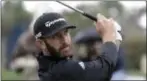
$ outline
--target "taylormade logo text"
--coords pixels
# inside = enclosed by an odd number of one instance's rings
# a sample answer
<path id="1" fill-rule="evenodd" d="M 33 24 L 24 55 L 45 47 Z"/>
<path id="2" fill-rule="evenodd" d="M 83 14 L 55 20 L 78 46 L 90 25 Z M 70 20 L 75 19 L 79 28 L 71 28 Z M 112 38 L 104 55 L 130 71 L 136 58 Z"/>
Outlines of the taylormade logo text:
<path id="1" fill-rule="evenodd" d="M 47 21 L 45 24 L 46 27 L 49 27 L 54 24 L 61 21 L 65 21 L 65 19 L 64 18 L 60 18 L 52 21 Z"/>

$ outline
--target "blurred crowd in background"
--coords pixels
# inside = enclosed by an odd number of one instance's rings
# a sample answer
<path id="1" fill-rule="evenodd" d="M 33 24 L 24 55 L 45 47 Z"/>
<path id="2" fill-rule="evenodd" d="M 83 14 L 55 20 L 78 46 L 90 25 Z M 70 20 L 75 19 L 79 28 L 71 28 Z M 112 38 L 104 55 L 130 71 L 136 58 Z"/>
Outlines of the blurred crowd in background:
<path id="1" fill-rule="evenodd" d="M 2 32 L 1 36 L 2 42 L 1 41 L 2 47 L 1 57 L 2 59 L 2 79 L 5 80 L 12 80 L 25 79 L 34 80 L 38 79 L 37 76 L 37 66 L 38 68 L 37 62 L 35 59 L 34 55 L 37 49 L 34 44 L 35 39 L 32 34 L 32 29 L 34 20 L 40 15 L 44 12 L 58 12 L 62 14 L 70 23 L 76 25 L 78 29 L 71 31 L 71 36 L 76 39 L 77 34 L 79 34 L 85 30 L 82 29 L 94 28 L 94 22 L 83 16 L 78 13 L 68 9 L 57 3 L 52 1 L 12 1 L 8 0 L 10 1 L 2 1 L 1 4 L 1 13 L 2 17 L 1 26 L 2 27 L 1 32 Z M 123 69 L 126 75 L 126 78 L 132 80 L 145 80 L 146 72 L 146 2 L 144 1 L 130 1 L 132 2 L 126 1 L 123 2 L 119 1 L 66 1 L 62 1 L 73 6 L 90 14 L 94 16 L 98 13 L 100 13 L 106 16 L 107 17 L 111 17 L 115 19 L 122 27 L 123 42 L 121 46 L 122 47 L 124 52 L 124 56 L 123 61 L 124 59 L 124 65 Z M 75 42 L 74 46 L 76 49 L 78 53 L 76 54 L 81 54 L 81 55 L 76 55 L 75 53 L 75 57 L 79 56 L 83 56 L 82 54 L 87 52 L 83 49 L 87 46 L 82 44 L 78 45 Z M 129 9 L 131 8 L 126 7 L 125 3 L 130 5 L 135 4 L 134 8 Z M 41 4 L 40 6 L 38 5 L 30 5 L 34 3 Z M 138 6 L 142 4 L 142 7 Z M 64 8 L 61 11 L 60 8 Z M 73 4 L 78 4 L 76 5 Z M 144 20 L 142 19 L 145 18 Z"/>

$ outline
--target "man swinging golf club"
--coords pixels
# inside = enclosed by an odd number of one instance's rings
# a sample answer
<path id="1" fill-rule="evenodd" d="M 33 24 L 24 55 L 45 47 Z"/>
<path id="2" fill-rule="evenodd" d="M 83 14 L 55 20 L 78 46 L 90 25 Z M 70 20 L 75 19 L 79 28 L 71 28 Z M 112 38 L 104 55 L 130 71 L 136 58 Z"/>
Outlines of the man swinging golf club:
<path id="1" fill-rule="evenodd" d="M 122 39 L 121 40 L 121 35 L 119 34 L 114 26 L 114 20 L 112 19 L 108 19 L 103 16 L 99 14 L 97 18 L 99 18 L 96 23 L 96 29 L 99 34 L 102 38 L 103 45 L 102 46 L 102 54 L 92 61 L 84 62 L 80 61 L 76 61 L 71 59 L 73 54 L 72 48 L 72 44 L 70 35 L 69 30 L 70 29 L 76 28 L 75 26 L 68 24 L 68 23 L 60 14 L 56 13 L 45 13 L 39 17 L 36 21 L 34 25 L 34 35 L 36 39 L 36 44 L 40 51 L 38 54 L 37 59 L 39 64 L 39 68 L 38 73 L 41 81 L 106 81 L 110 80 L 111 76 L 112 73 L 116 64 L 117 54 L 117 49 Z"/>

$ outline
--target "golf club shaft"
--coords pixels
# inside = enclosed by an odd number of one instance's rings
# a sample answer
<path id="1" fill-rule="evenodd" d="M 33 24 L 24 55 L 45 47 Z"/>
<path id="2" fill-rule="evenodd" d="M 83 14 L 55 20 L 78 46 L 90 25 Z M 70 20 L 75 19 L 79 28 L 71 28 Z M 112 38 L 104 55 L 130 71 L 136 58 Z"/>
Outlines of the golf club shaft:
<path id="1" fill-rule="evenodd" d="M 60 1 L 57 0 L 55 1 L 73 10 L 79 13 L 80 13 L 85 16 L 94 21 L 97 21 L 97 18 L 92 16 L 92 15 L 89 14 L 84 12 L 84 11 L 77 9 L 65 4 Z"/>

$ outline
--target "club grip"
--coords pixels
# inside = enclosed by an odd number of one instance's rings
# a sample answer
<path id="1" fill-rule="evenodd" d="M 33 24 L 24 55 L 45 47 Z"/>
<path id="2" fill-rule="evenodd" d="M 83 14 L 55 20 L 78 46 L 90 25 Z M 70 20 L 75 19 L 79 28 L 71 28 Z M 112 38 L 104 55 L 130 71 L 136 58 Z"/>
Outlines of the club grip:
<path id="1" fill-rule="evenodd" d="M 83 13 L 83 15 L 89 18 L 94 21 L 97 21 L 97 18 L 86 13 Z"/>

